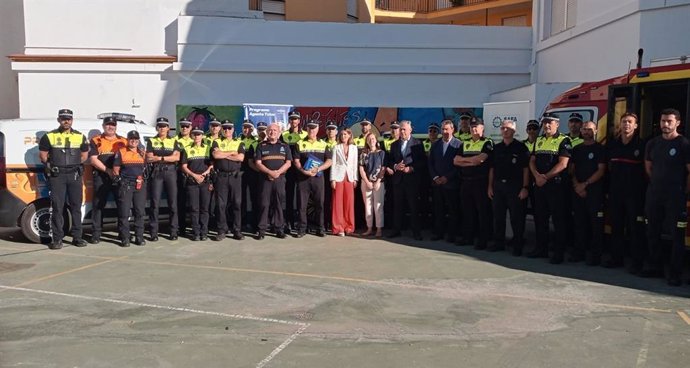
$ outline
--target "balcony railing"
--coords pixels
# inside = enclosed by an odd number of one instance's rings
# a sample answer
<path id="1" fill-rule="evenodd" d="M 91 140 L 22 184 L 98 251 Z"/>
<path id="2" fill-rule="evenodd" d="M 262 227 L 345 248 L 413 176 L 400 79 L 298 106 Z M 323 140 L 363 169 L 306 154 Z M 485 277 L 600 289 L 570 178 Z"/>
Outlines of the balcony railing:
<path id="1" fill-rule="evenodd" d="M 460 7 L 474 5 L 497 0 L 376 0 L 376 8 L 382 10 L 427 13 L 456 7 Z"/>

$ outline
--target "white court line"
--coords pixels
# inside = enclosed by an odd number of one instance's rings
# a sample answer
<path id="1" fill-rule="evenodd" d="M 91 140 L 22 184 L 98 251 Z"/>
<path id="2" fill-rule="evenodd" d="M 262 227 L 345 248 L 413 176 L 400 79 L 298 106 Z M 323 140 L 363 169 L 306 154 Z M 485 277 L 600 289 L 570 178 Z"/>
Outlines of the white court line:
<path id="1" fill-rule="evenodd" d="M 308 323 L 289 321 L 276 319 L 225 313 L 219 312 L 206 311 L 181 307 L 168 306 L 122 300 L 65 293 L 19 287 L 0 285 L 0 289 L 29 292 L 49 295 L 104 302 L 159 309 L 208 315 L 244 320 L 299 326 L 299 329 L 289 337 L 260 362 L 255 367 L 262 368 L 267 364 L 279 353 L 284 349 L 309 327 Z"/>

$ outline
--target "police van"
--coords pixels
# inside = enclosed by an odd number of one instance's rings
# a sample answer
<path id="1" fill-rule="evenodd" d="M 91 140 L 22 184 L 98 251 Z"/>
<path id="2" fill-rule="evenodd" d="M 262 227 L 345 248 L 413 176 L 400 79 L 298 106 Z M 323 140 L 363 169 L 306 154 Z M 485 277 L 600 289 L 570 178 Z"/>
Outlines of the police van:
<path id="1" fill-rule="evenodd" d="M 40 162 L 38 144 L 42 136 L 48 132 L 58 128 L 59 124 L 54 117 L 44 119 L 16 119 L 0 120 L 0 204 L 0 226 L 5 227 L 20 226 L 23 235 L 30 241 L 36 243 L 47 242 L 50 238 L 50 206 L 49 187 L 44 165 Z M 128 131 L 135 130 L 140 133 L 142 145 L 149 138 L 156 135 L 155 128 L 135 119 L 134 115 L 117 113 L 98 114 L 97 119 L 74 119 L 73 128 L 86 136 L 89 141 L 95 136 L 102 133 L 102 119 L 110 115 L 118 120 L 117 134 L 125 137 Z M 93 182 L 92 169 L 87 161 L 85 165 L 84 176 L 82 214 L 84 226 L 90 224 Z M 115 200 L 111 197 L 106 206 L 103 218 L 104 223 L 116 221 L 117 217 Z M 65 234 L 67 234 L 72 222 L 68 210 L 64 213 L 65 223 Z"/>

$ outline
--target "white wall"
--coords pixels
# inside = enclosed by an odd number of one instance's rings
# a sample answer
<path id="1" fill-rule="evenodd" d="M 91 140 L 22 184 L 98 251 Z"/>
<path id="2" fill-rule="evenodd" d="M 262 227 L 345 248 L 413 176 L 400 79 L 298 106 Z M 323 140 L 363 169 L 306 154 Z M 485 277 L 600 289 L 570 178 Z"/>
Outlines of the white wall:
<path id="1" fill-rule="evenodd" d="M 0 119 L 7 118 L 15 118 L 19 116 L 19 100 L 17 74 L 12 70 L 10 61 L 6 56 L 17 53 L 22 53 L 24 44 L 24 16 L 22 0 L 2 0 L 0 3 L 0 14 L 3 14 L 0 24 Z"/>

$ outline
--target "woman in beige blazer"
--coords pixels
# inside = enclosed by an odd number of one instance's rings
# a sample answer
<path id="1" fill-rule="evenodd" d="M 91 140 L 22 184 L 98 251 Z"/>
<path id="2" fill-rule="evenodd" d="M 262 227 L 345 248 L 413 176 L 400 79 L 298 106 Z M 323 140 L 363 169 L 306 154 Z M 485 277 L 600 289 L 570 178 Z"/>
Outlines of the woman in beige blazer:
<path id="1" fill-rule="evenodd" d="M 331 186 L 333 190 L 332 203 L 332 233 L 341 236 L 352 234 L 355 230 L 354 207 L 354 188 L 358 178 L 358 151 L 357 146 L 353 144 L 352 131 L 349 129 L 343 129 L 338 136 L 338 144 L 333 148 L 331 172 L 330 175 Z"/>

